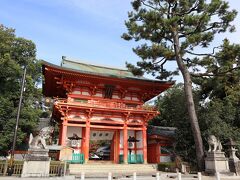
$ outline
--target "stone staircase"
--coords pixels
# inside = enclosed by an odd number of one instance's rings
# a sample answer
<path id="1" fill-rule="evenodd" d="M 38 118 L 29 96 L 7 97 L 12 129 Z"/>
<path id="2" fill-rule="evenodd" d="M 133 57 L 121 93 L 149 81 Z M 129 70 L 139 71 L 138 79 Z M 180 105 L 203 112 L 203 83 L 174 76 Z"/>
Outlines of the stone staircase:
<path id="1" fill-rule="evenodd" d="M 134 171 L 135 172 L 139 175 L 155 175 L 156 173 L 156 165 L 154 164 L 112 164 L 106 163 L 108 164 L 102 163 L 91 163 L 89 164 L 70 164 L 69 167 L 69 171 L 70 175 L 82 176 L 81 175 L 82 171 L 83 172 L 85 173 L 85 177 L 107 177 L 108 173 L 111 172 L 114 178 L 115 177 L 126 176 L 133 175 Z"/>

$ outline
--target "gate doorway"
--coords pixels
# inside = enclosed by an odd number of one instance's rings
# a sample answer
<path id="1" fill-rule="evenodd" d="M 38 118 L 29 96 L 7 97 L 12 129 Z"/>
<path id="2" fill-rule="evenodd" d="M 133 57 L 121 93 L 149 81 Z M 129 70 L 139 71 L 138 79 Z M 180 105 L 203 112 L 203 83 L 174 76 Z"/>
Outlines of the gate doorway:
<path id="1" fill-rule="evenodd" d="M 89 153 L 89 160 L 96 161 L 114 161 L 114 143 L 115 131 L 103 130 L 91 130 L 90 136 Z"/>

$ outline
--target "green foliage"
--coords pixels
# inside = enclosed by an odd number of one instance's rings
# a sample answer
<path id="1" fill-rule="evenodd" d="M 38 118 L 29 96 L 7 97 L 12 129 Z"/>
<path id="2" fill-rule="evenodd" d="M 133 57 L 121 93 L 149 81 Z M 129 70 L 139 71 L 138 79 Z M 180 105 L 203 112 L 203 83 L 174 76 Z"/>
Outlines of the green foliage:
<path id="1" fill-rule="evenodd" d="M 206 139 L 208 135 L 213 134 L 220 138 L 223 142 L 231 138 L 239 142 L 240 142 L 240 133 L 239 118 L 237 115 L 239 112 L 239 106 L 232 102 L 228 99 L 221 100 L 219 99 L 215 99 L 205 105 L 202 109 L 200 114 L 199 115 L 199 119 L 200 119 L 203 131 L 203 135 Z"/>
<path id="2" fill-rule="evenodd" d="M 201 65 L 205 68 L 207 73 L 200 76 L 197 76 L 193 78 L 194 83 L 200 85 L 201 89 L 201 94 L 203 99 L 208 98 L 212 99 L 217 98 L 222 99 L 226 98 L 230 98 L 238 104 L 240 97 L 240 66 L 239 68 L 240 63 L 239 58 L 240 60 L 240 45 L 236 44 L 231 44 L 226 38 L 223 42 L 223 45 L 221 45 L 221 50 L 213 56 L 204 58 L 200 61 Z"/>
<path id="3" fill-rule="evenodd" d="M 41 69 L 39 61 L 36 58 L 36 49 L 35 45 L 32 41 L 17 37 L 15 35 L 14 29 L 8 28 L 0 24 L 0 103 L 0 155 L 5 155 L 11 148 L 13 136 L 14 131 L 16 122 L 17 110 L 20 95 L 20 91 L 21 83 L 23 72 L 23 67 L 26 66 L 27 70 L 25 89 L 20 117 L 18 133 L 17 134 L 17 149 L 21 147 L 27 139 L 26 138 L 29 134 L 36 127 L 38 120 L 41 111 L 35 107 L 35 101 L 41 98 L 41 93 L 37 86 L 40 81 L 41 75 Z"/>
<path id="4" fill-rule="evenodd" d="M 201 92 L 199 89 L 195 89 L 194 92 L 195 104 L 197 111 L 198 117 L 203 139 L 206 152 L 208 150 L 207 137 L 213 134 L 219 138 L 224 145 L 230 137 L 240 145 L 240 105 L 235 103 L 234 99 L 230 98 L 218 99 L 217 98 L 206 101 L 202 101 L 201 96 Z M 183 160 L 191 163 L 192 164 L 196 164 L 196 158 L 194 142 L 193 136 L 191 131 L 188 131 L 191 127 L 187 113 L 187 108 L 184 95 L 183 84 L 177 84 L 172 88 L 166 91 L 164 95 L 160 96 L 156 102 L 159 110 L 160 111 L 160 115 L 153 119 L 150 123 L 151 125 L 164 126 L 176 127 L 177 128 L 175 137 L 176 141 L 174 145 L 174 150 L 176 154 L 183 158 Z"/>
<path id="5" fill-rule="evenodd" d="M 229 4 L 223 0 L 213 0 L 209 1 L 205 0 L 192 1 L 186 0 L 135 0 L 132 2 L 133 10 L 128 13 L 128 21 L 125 22 L 127 29 L 127 33 L 122 34 L 122 38 L 126 40 L 134 40 L 140 44 L 132 50 L 143 60 L 137 63 L 137 67 L 128 65 L 133 72 L 138 75 L 144 72 L 150 73 L 160 79 L 168 79 L 177 74 L 178 70 L 179 69 L 173 70 L 166 69 L 164 65 L 169 61 L 175 61 L 177 56 L 181 58 L 186 66 L 189 66 L 193 60 L 196 54 L 197 47 L 205 48 L 206 50 L 210 49 L 209 46 L 213 40 L 216 33 L 220 33 L 228 31 L 232 32 L 235 28 L 231 23 L 236 16 L 237 12 L 234 10 L 229 10 Z M 179 52 L 176 51 L 176 47 L 179 48 Z M 212 50 L 207 52 L 211 54 Z"/>
<path id="6" fill-rule="evenodd" d="M 152 0 L 135 0 L 132 2 L 133 10 L 128 13 L 128 21 L 125 22 L 128 31 L 121 36 L 126 40 L 135 40 L 139 45 L 132 50 L 141 58 L 141 61 L 137 62 L 137 67 L 132 65 L 128 65 L 133 72 L 137 74 L 150 73 L 158 79 L 167 79 L 171 80 L 173 75 L 177 74 L 179 69 L 181 71 L 184 81 L 184 89 L 186 96 L 187 107 L 192 130 L 196 147 L 197 158 L 199 170 L 203 170 L 203 155 L 204 157 L 201 134 L 196 111 L 194 105 L 193 99 L 192 84 L 190 73 L 198 71 L 203 69 L 199 56 L 204 56 L 211 57 L 212 55 L 211 43 L 213 42 L 215 34 L 226 32 L 226 31 L 233 32 L 235 28 L 231 23 L 238 13 L 234 10 L 229 10 L 229 6 L 227 2 L 223 0 Z M 170 61 L 175 61 L 178 68 L 174 70 L 166 69 L 165 65 Z M 198 50 L 206 50 L 206 53 L 199 53 Z"/>
<path id="7" fill-rule="evenodd" d="M 196 162 L 196 158 L 194 142 L 192 131 L 190 131 L 191 127 L 191 126 L 187 112 L 187 105 L 185 100 L 185 96 L 183 88 L 183 84 L 178 84 L 173 87 L 165 92 L 164 95 L 160 96 L 158 100 L 157 101 L 157 105 L 160 112 L 160 115 L 153 119 L 150 123 L 150 124 L 160 126 L 172 127 L 176 127 L 177 128 L 175 138 L 176 138 L 175 147 L 175 153 L 181 157 L 182 157 L 184 161 L 192 162 L 193 159 L 195 164 Z M 194 91 L 195 98 L 195 102 L 198 103 L 199 102 L 198 97 L 198 92 Z"/>

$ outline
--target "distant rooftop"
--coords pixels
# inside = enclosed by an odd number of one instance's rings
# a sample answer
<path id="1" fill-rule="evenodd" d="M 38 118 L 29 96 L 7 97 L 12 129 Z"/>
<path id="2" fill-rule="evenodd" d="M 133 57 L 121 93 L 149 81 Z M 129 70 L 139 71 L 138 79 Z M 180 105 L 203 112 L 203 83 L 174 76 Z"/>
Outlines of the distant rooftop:
<path id="1" fill-rule="evenodd" d="M 176 128 L 174 127 L 170 127 L 156 126 L 148 125 L 148 130 L 147 128 L 148 135 L 158 135 L 166 137 L 174 137 L 176 133 L 175 130 L 176 132 Z"/>
<path id="2" fill-rule="evenodd" d="M 62 60 L 61 65 L 63 67 L 71 69 L 76 70 L 93 73 L 102 74 L 119 77 L 128 77 L 132 78 L 135 77 L 131 72 L 126 69 L 122 69 L 109 67 L 97 65 L 90 64 L 67 58 L 66 56 L 62 56 Z M 141 78 L 143 78 L 142 76 Z"/>

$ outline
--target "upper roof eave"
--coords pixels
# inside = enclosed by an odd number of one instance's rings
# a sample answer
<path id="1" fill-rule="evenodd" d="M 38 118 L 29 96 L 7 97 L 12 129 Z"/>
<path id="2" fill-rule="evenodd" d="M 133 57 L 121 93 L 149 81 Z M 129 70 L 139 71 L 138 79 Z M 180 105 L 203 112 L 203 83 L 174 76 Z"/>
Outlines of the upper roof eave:
<path id="1" fill-rule="evenodd" d="M 169 84 L 170 86 L 174 84 L 176 82 L 174 81 L 164 81 L 158 80 L 154 79 L 156 80 L 140 77 L 127 77 L 111 75 L 109 74 L 95 73 L 87 71 L 78 70 L 69 68 L 56 65 L 43 60 L 41 60 L 42 65 L 49 66 L 60 70 L 67 71 L 75 73 L 83 73 L 85 74 L 98 76 L 109 77 L 122 79 L 126 79 L 133 80 L 149 82 L 156 83 L 165 84 Z M 43 72 L 44 74 L 44 70 L 43 68 Z"/>

